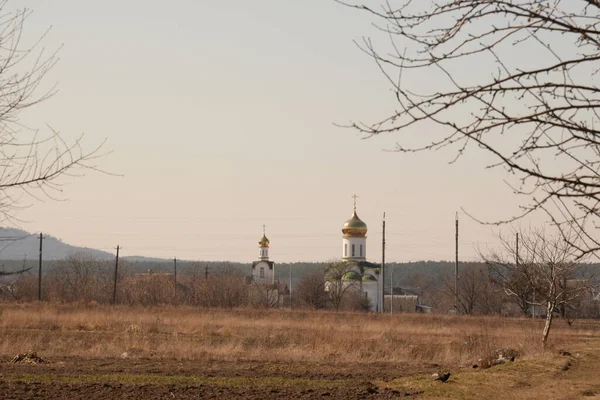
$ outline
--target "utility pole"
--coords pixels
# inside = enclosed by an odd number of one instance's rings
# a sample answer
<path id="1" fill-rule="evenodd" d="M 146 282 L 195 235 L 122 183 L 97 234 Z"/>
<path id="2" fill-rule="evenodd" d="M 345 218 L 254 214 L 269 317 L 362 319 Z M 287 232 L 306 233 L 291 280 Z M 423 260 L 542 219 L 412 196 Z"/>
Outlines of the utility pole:
<path id="1" fill-rule="evenodd" d="M 456 213 L 455 218 L 455 231 L 456 229 L 455 236 L 455 281 L 454 285 L 455 299 L 455 303 L 454 307 L 456 312 L 458 313 L 458 307 L 459 301 L 458 288 L 459 270 L 458 272 L 459 264 L 458 254 L 459 234 L 459 226 L 458 213 Z"/>
<path id="2" fill-rule="evenodd" d="M 174 261 L 174 297 L 176 303 L 177 301 L 177 259 L 175 256 Z"/>
<path id="3" fill-rule="evenodd" d="M 519 232 L 517 232 L 517 236 L 516 240 L 517 248 L 515 252 L 515 264 L 519 269 Z"/>
<path id="4" fill-rule="evenodd" d="M 290 282 L 289 289 L 290 295 L 289 293 L 290 305 L 290 309 L 292 309 L 292 270 L 291 266 L 292 264 L 290 262 L 289 271 L 289 276 Z"/>
<path id="5" fill-rule="evenodd" d="M 380 274 L 381 280 L 381 294 L 380 298 L 381 302 L 381 308 L 380 312 L 384 314 L 385 293 L 384 295 L 385 281 L 385 255 L 386 241 L 385 236 L 386 230 L 385 211 L 383 214 L 383 219 L 382 226 L 383 230 L 382 239 L 382 262 Z"/>
<path id="6" fill-rule="evenodd" d="M 115 264 L 114 283 L 113 297 L 112 302 L 114 306 L 116 304 L 117 290 L 118 270 L 119 254 L 120 246 L 118 245 L 116 249 L 116 260 Z"/>
<path id="7" fill-rule="evenodd" d="M 393 303 L 394 299 L 393 288 L 393 279 L 394 265 L 391 265 L 390 268 L 391 275 L 390 278 L 390 296 L 391 294 L 390 301 L 390 314 L 393 314 Z"/>
<path id="8" fill-rule="evenodd" d="M 516 232 L 516 239 L 515 243 L 516 247 L 515 252 L 515 263 L 516 269 L 518 272 L 519 266 L 519 234 L 520 233 Z M 535 319 L 535 288 L 534 288 L 532 296 L 532 319 Z"/>
<path id="9" fill-rule="evenodd" d="M 40 231 L 39 240 L 39 259 L 38 280 L 38 301 L 41 301 L 42 293 L 42 249 L 43 235 Z"/>

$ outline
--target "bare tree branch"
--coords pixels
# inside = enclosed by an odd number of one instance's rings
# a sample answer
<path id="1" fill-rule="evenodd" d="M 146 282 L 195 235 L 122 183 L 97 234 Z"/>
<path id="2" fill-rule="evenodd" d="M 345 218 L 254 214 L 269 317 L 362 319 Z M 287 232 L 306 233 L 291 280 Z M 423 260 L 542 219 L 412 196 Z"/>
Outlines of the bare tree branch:
<path id="1" fill-rule="evenodd" d="M 368 13 L 379 23 L 378 27 L 391 38 L 391 52 L 382 50 L 383 45 L 376 46 L 373 40 L 365 38 L 358 46 L 372 58 L 393 89 L 398 109 L 386 117 L 371 123 L 353 122 L 345 126 L 358 130 L 367 138 L 383 133 L 398 133 L 402 135 L 397 145 L 398 152 L 417 152 L 449 148 L 455 153 L 452 162 L 473 147 L 491 154 L 489 168 L 503 167 L 517 180 L 509 185 L 513 191 L 525 199 L 518 214 L 494 223 L 509 223 L 535 212 L 546 213 L 557 228 L 579 232 L 570 238 L 580 257 L 600 250 L 597 228 L 600 224 L 600 122 L 600 87 L 598 80 L 600 53 L 600 4 L 593 0 L 455 0 L 441 2 L 400 0 L 375 7 L 337 1 L 345 5 Z M 423 93 L 423 76 L 439 78 L 439 85 Z M 461 70 L 478 73 L 463 74 Z M 528 54 L 520 58 L 514 54 Z"/>
<path id="2" fill-rule="evenodd" d="M 515 299 L 525 315 L 531 306 L 539 306 L 546 309 L 546 323 L 541 342 L 546 346 L 552 323 L 554 313 L 559 312 L 566 318 L 566 311 L 575 307 L 577 301 L 587 296 L 591 298 L 595 275 L 592 270 L 586 269 L 582 264 L 575 262 L 577 249 L 569 244 L 574 240 L 563 230 L 557 235 L 552 236 L 541 230 L 529 230 L 524 232 L 520 231 L 519 252 L 514 241 L 504 237 L 500 237 L 501 245 L 499 249 L 480 254 L 489 265 L 491 273 L 509 296 Z"/>
<path id="3" fill-rule="evenodd" d="M 29 48 L 22 44 L 23 29 L 32 11 L 27 9 L 18 9 L 11 11 L 8 6 L 8 0 L 0 0 L 0 222 L 13 221 L 15 211 L 26 206 L 27 198 L 35 200 L 56 199 L 61 192 L 62 178 L 76 175 L 77 171 L 92 170 L 98 171 L 97 159 L 107 154 L 103 150 L 104 143 L 90 150 L 84 148 L 81 136 L 72 142 L 67 142 L 58 131 L 47 126 L 47 133 L 29 128 L 19 121 L 19 116 L 21 112 L 50 98 L 56 94 L 56 86 L 44 89 L 42 85 L 44 79 L 58 61 L 57 51 L 48 53 L 41 45 L 44 35 Z"/>

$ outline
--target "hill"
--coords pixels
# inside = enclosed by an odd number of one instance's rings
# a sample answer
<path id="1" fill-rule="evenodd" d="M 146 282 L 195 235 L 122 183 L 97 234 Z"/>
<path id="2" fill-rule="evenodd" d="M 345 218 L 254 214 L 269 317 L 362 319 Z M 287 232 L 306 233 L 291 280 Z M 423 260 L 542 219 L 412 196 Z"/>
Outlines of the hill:
<path id="1" fill-rule="evenodd" d="M 0 260 L 36 260 L 39 256 L 39 234 L 27 232 L 23 230 L 14 228 L 0 228 Z M 114 255 L 108 252 L 85 247 L 72 246 L 53 236 L 45 234 L 43 242 L 43 258 L 46 260 L 56 260 L 63 259 L 70 254 L 79 253 L 86 253 L 91 255 L 98 259 L 103 260 L 113 259 Z"/>

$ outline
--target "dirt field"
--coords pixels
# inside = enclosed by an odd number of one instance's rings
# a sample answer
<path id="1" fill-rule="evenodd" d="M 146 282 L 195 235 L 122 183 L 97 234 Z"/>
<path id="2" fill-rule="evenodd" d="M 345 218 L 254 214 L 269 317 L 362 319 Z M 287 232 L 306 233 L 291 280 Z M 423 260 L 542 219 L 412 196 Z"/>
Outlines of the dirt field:
<path id="1" fill-rule="evenodd" d="M 252 361 L 228 362 L 219 361 L 203 362 L 167 360 L 85 359 L 73 357 L 37 364 L 15 364 L 3 359 L 0 365 L 0 398 L 17 400 L 28 399 L 312 399 L 390 399 L 403 397 L 444 399 L 449 398 L 469 399 L 474 398 L 523 399 L 574 399 L 600 396 L 600 378 L 595 374 L 600 363 L 598 340 L 594 340 L 580 353 L 565 355 L 554 352 L 542 357 L 511 363 L 483 370 L 460 367 L 452 370 L 453 375 L 447 383 L 432 380 L 431 373 L 440 371 L 440 367 L 434 364 L 421 366 L 414 364 L 380 364 L 358 365 L 354 364 L 270 363 Z"/>
<path id="2" fill-rule="evenodd" d="M 0 393 L 2 399 L 45 399 L 49 398 L 92 399 L 159 399 L 238 398 L 243 399 L 320 398 L 344 399 L 381 398 L 393 398 L 406 395 L 405 391 L 382 388 L 372 382 L 382 380 L 390 381 L 395 378 L 417 374 L 430 374 L 438 369 L 433 365 L 420 368 L 416 366 L 360 365 L 295 364 L 251 362 L 204 362 L 161 360 L 90 360 L 69 358 L 36 365 L 12 364 L 6 361 L 1 364 Z"/>
<path id="3" fill-rule="evenodd" d="M 0 399 L 237 399 L 317 399 L 458 398 L 555 399 L 600 396 L 600 378 L 596 374 L 600 359 L 600 326 L 597 322 L 581 321 L 572 328 L 557 322 L 549 350 L 540 349 L 537 321 L 494 318 L 401 315 L 392 317 L 356 314 L 237 310 L 95 308 L 64 306 L 34 306 L 0 307 Z M 486 369 L 472 367 L 479 359 L 507 346 L 519 351 L 519 356 L 512 362 Z M 15 355 L 34 349 L 46 362 L 10 362 Z M 447 370 L 453 372 L 447 383 L 434 381 L 430 375 Z"/>

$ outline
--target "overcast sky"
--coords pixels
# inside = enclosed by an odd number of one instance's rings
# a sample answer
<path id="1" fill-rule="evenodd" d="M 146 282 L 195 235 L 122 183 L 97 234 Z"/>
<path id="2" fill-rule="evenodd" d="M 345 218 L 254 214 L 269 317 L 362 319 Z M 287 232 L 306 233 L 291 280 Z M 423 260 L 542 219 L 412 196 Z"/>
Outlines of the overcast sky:
<path id="1" fill-rule="evenodd" d="M 33 206 L 19 213 L 23 230 L 47 232 L 72 244 L 112 250 L 120 243 L 123 254 L 199 260 L 228 260 L 250 262 L 258 256 L 257 242 L 266 223 L 273 261 L 323 261 L 341 256 L 341 226 L 352 213 L 352 194 L 358 194 L 358 214 L 368 225 L 368 259 L 380 261 L 381 218 L 384 211 L 387 215 L 389 261 L 454 259 L 454 216 L 462 208 L 485 220 L 513 216 L 519 202 L 503 182 L 505 172 L 485 169 L 487 155 L 475 149 L 454 165 L 452 152 L 407 155 L 391 152 L 398 138 L 392 135 L 364 140 L 356 132 L 334 126 L 352 120 L 373 120 L 395 109 L 391 91 L 371 60 L 357 49 L 352 40 L 376 34 L 368 15 L 345 8 L 331 0 L 211 0 L 145 1 L 11 0 L 12 5 L 26 6 L 36 10 L 24 27 L 28 41 L 52 27 L 42 44 L 50 50 L 61 46 L 60 61 L 47 79 L 48 84 L 58 83 L 59 95 L 21 115 L 27 125 L 42 128 L 48 123 L 71 141 L 83 132 L 90 148 L 107 139 L 106 149 L 115 151 L 99 162 L 103 169 L 123 176 L 117 177 L 94 173 L 66 182 L 62 201 L 33 202 Z M 461 213 L 461 260 L 476 259 L 475 247 L 497 242 L 491 231 Z M 432 83 L 425 76 L 419 84 L 428 89 Z"/>

